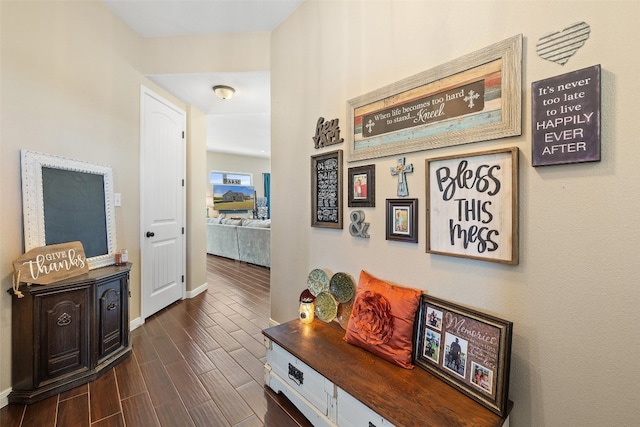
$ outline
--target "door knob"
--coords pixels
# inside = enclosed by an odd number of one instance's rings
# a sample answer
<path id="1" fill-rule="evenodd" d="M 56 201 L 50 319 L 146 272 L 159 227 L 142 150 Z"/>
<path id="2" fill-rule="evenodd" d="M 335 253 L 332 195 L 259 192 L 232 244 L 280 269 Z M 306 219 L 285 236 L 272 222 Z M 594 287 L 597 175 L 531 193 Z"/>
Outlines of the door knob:
<path id="1" fill-rule="evenodd" d="M 156 234 L 153 232 L 150 231 L 146 232 L 146 237 L 152 237 Z"/>

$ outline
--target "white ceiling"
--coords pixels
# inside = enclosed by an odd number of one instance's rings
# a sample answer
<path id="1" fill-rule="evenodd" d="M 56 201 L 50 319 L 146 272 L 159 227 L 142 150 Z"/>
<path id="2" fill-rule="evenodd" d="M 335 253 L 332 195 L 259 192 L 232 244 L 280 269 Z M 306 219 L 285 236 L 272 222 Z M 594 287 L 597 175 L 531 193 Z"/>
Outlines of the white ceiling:
<path id="1" fill-rule="evenodd" d="M 188 105 L 192 105 L 207 114 L 207 150 L 270 158 L 270 72 L 214 72 L 204 74 L 190 74 L 148 75 L 150 79 Z M 305 0 L 102 0 L 104 4 L 140 35 L 144 37 L 272 31 Z M 236 89 L 235 96 L 223 102 L 214 95 L 211 87 L 218 84 L 229 85 Z"/>

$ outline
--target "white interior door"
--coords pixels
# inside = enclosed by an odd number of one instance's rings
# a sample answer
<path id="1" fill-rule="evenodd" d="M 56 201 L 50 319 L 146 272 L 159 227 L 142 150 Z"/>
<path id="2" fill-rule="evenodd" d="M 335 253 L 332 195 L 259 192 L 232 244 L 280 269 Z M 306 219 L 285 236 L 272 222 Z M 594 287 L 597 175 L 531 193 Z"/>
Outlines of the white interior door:
<path id="1" fill-rule="evenodd" d="M 146 88 L 142 87 L 141 94 L 141 262 L 142 291 L 141 310 L 144 319 L 179 299 L 184 298 L 185 288 L 185 265 L 186 255 L 184 222 L 186 201 L 185 192 L 186 147 L 185 140 L 186 113 Z"/>

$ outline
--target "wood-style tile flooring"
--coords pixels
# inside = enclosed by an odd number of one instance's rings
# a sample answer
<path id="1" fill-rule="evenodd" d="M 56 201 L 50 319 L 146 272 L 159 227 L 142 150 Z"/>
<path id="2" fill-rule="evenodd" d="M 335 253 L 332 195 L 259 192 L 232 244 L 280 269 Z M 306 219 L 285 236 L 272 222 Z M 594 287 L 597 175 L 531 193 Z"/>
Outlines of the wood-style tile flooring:
<path id="1" fill-rule="evenodd" d="M 161 426 L 166 427 L 200 426 L 241 427 L 264 426 L 268 403 L 264 387 L 265 346 L 261 330 L 269 326 L 270 300 L 270 269 L 207 255 L 207 274 L 208 290 L 194 298 L 177 302 L 145 320 L 145 324 L 131 332 L 133 354 L 95 381 L 31 405 L 8 405 L 0 410 L 0 427 L 110 427 L 114 426 L 141 427 Z"/>

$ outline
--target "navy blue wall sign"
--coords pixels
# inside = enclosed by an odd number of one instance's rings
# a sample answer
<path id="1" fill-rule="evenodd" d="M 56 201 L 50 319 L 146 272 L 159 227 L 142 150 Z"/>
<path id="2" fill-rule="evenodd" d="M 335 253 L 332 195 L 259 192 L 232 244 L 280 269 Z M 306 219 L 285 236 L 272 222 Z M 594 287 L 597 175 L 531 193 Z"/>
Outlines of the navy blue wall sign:
<path id="1" fill-rule="evenodd" d="M 532 83 L 532 165 L 536 166 L 601 161 L 601 69 L 600 64 L 587 68 Z"/>

